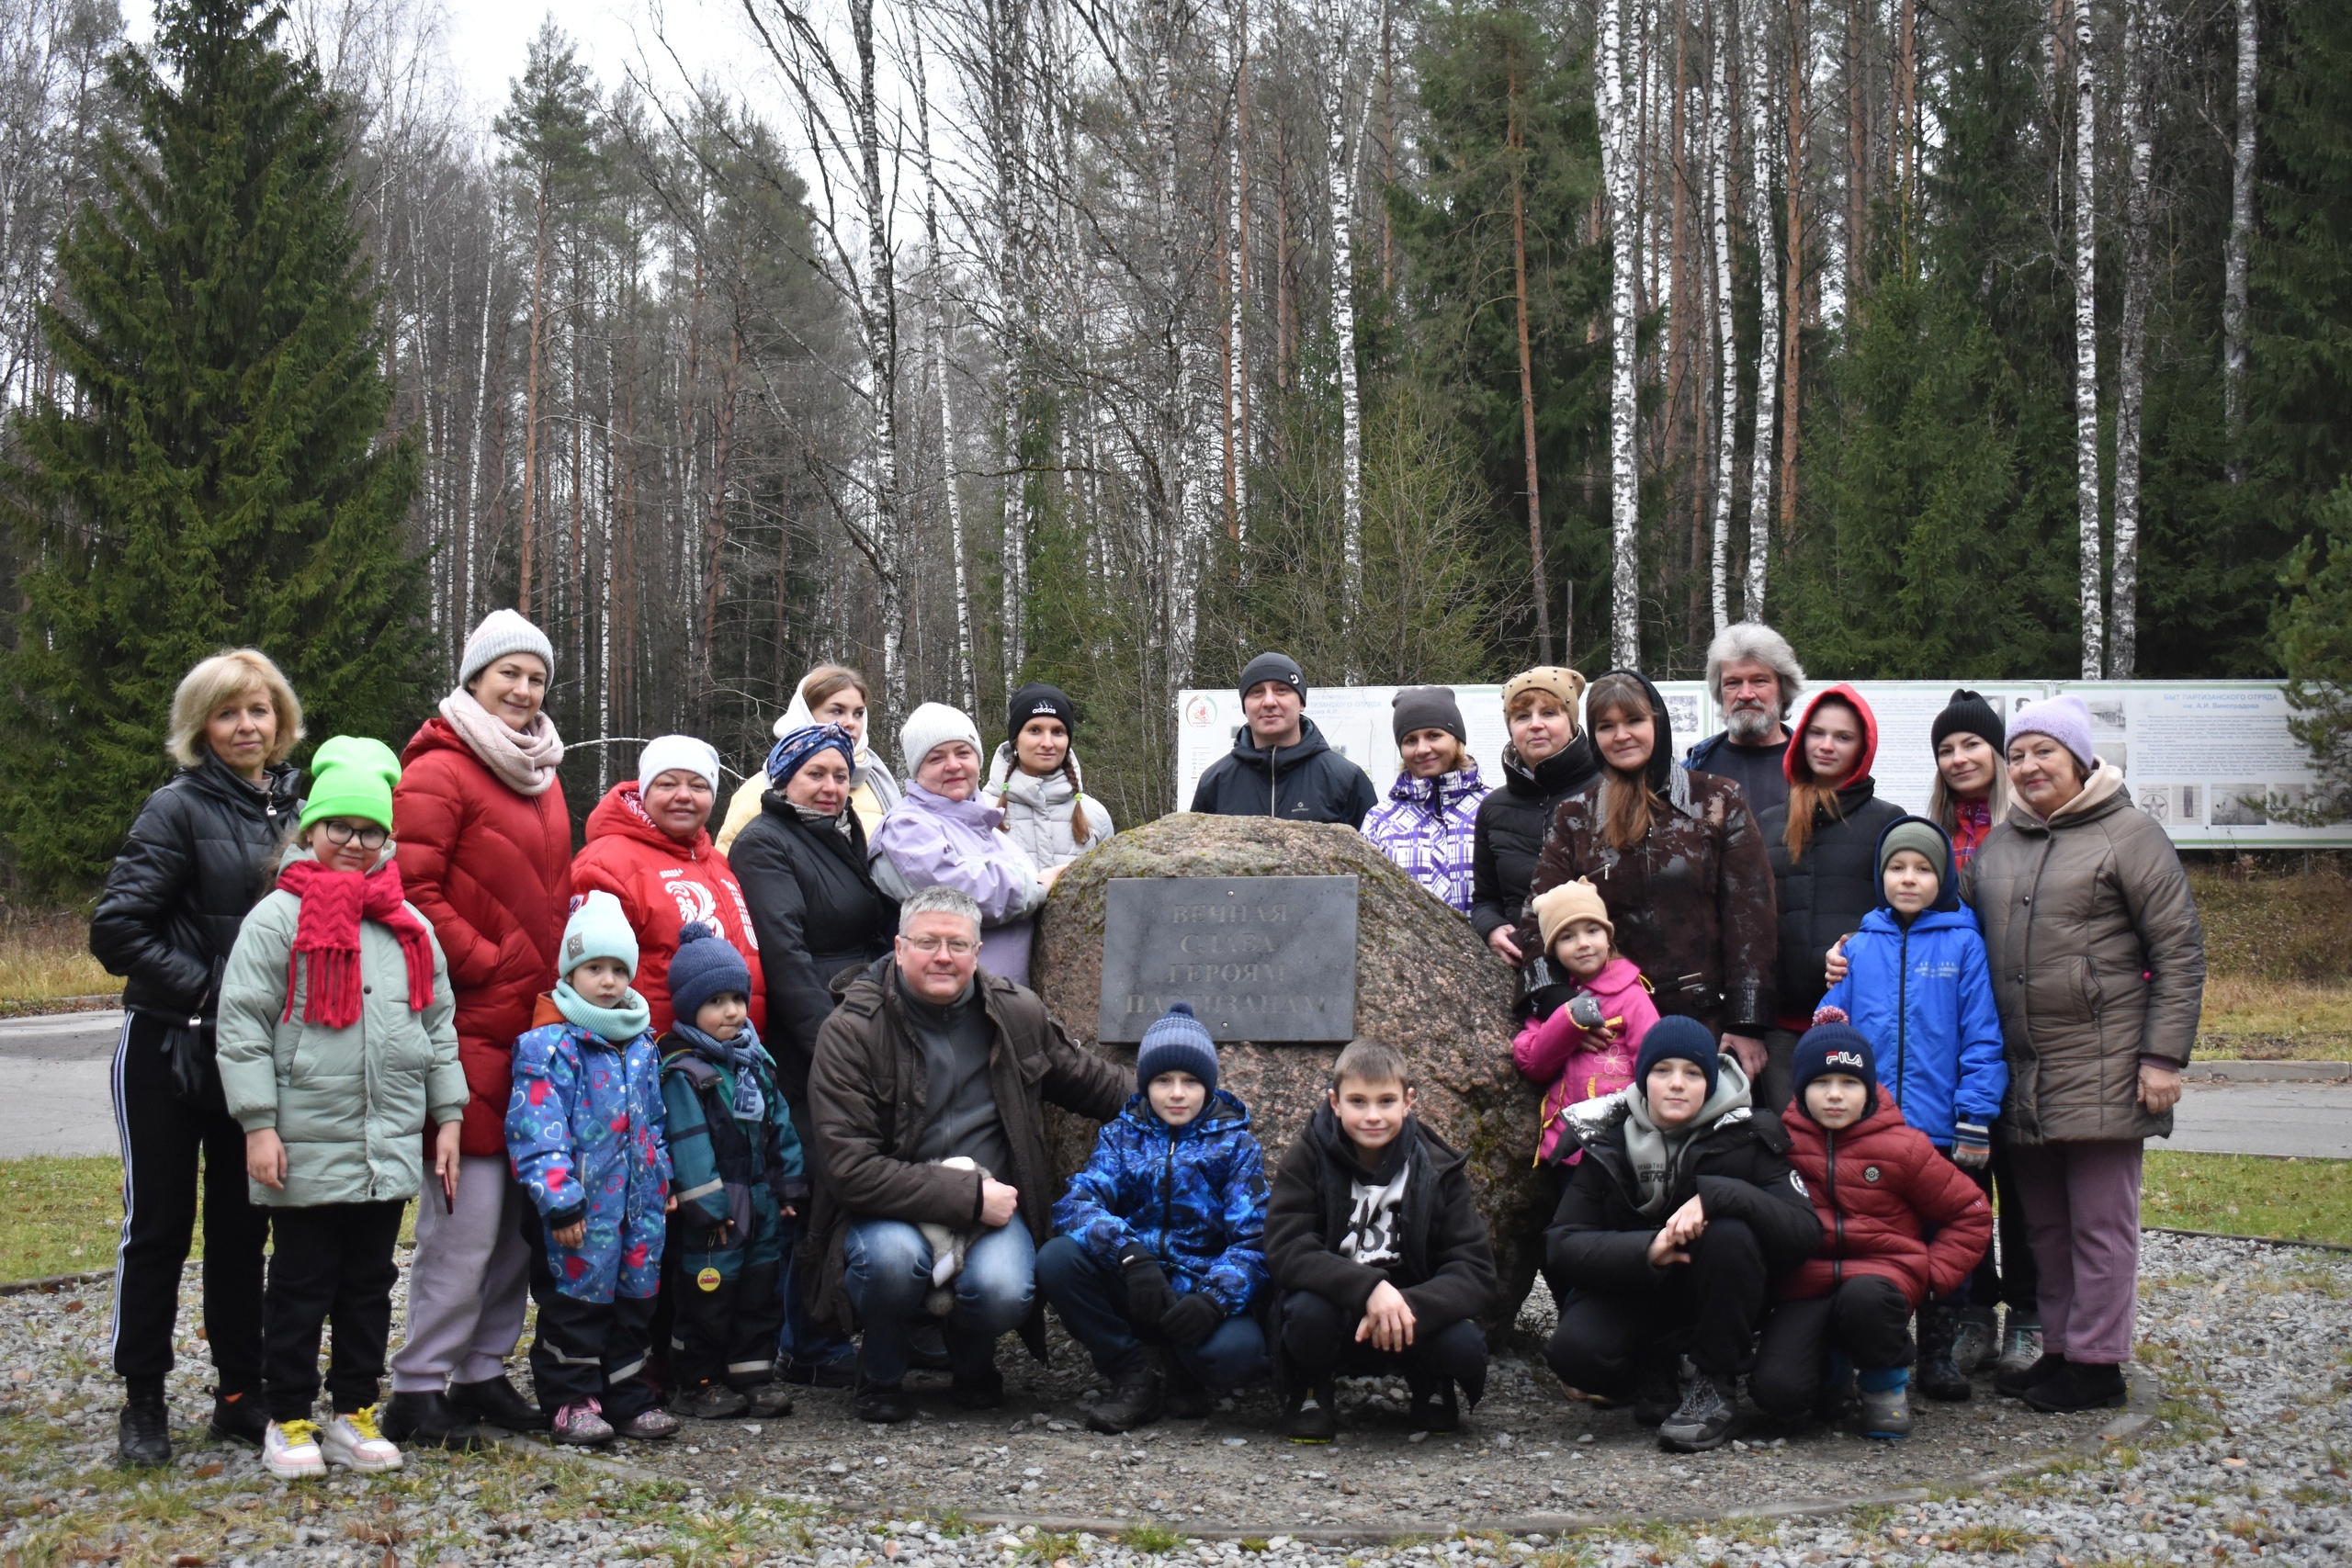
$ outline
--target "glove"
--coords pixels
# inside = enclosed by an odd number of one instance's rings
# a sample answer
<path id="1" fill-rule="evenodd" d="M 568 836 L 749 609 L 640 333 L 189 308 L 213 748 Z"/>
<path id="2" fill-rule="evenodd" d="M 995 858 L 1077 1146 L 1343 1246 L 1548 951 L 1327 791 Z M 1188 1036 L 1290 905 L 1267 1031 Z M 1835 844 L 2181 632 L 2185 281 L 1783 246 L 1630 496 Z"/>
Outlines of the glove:
<path id="1" fill-rule="evenodd" d="M 1968 1169 L 1981 1169 L 1989 1164 L 1989 1128 L 1985 1125 L 1962 1122 L 1956 1123 L 1951 1157 L 1956 1165 Z"/>
<path id="2" fill-rule="evenodd" d="M 1137 1325 L 1156 1325 L 1175 1303 L 1176 1296 L 1157 1258 L 1137 1248 L 1122 1256 L 1121 1267 L 1126 1288 L 1128 1316 Z"/>
<path id="3" fill-rule="evenodd" d="M 1170 1341 L 1186 1348 L 1197 1347 L 1221 1325 L 1227 1314 L 1221 1304 L 1204 1292 L 1194 1292 L 1179 1296 L 1158 1321 L 1161 1332 Z"/>

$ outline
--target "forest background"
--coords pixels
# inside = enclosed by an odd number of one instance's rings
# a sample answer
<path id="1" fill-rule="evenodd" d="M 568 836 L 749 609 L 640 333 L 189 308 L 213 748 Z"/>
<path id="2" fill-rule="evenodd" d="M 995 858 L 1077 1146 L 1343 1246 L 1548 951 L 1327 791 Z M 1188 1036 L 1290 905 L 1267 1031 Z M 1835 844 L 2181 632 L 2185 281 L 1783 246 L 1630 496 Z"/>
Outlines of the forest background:
<path id="1" fill-rule="evenodd" d="M 449 73 L 444 0 L 170 0 L 147 55 L 125 50 L 114 0 L 0 0 L 0 827 L 15 886 L 38 897 L 85 893 L 156 782 L 171 683 L 202 653 L 254 641 L 287 663 L 320 737 L 344 729 L 401 741 L 447 687 L 465 633 L 488 608 L 516 604 L 551 633 L 567 792 L 578 813 L 632 766 L 636 738 L 686 728 L 752 770 L 800 672 L 844 658 L 876 677 L 879 739 L 919 700 L 956 702 L 994 734 L 1011 685 L 1046 678 L 1078 696 L 1089 787 L 1125 823 L 1170 809 L 1174 691 L 1227 681 L 1260 648 L 1288 648 L 1318 682 L 1480 681 L 1544 660 L 1690 676 L 1718 626 L 1761 615 L 1823 674 L 1895 677 L 2281 675 L 2322 694 L 2352 671 L 2352 11 L 2323 0 L 741 0 L 742 83 L 729 90 L 654 68 L 598 81 L 550 18 L 493 118 L 465 108 Z M 2309 739 L 2340 764 L 2352 727 L 2322 700 Z"/>

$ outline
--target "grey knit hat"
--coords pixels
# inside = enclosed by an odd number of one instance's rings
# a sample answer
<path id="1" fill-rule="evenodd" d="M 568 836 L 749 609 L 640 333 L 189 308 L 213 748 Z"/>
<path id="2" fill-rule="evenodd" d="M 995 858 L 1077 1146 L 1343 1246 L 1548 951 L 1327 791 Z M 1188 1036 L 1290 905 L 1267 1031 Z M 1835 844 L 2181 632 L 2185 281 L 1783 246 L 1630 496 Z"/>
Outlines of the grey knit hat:
<path id="1" fill-rule="evenodd" d="M 1392 725 L 1396 739 L 1400 746 L 1407 736 L 1423 728 L 1439 728 L 1466 745 L 1466 728 L 1452 688 L 1435 685 L 1400 688 L 1392 699 Z"/>
<path id="2" fill-rule="evenodd" d="M 540 659 L 550 675 L 554 672 L 554 653 L 550 641 L 541 630 L 516 611 L 502 607 L 486 615 L 468 639 L 463 653 L 458 684 L 462 687 L 501 658 L 515 653 L 530 653 Z"/>

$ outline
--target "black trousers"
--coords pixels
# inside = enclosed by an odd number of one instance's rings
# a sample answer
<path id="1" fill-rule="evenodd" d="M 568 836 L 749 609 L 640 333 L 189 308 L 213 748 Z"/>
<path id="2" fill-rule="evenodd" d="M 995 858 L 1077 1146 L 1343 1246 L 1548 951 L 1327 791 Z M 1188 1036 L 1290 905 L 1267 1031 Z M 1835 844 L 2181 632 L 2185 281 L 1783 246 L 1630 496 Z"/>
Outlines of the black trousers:
<path id="1" fill-rule="evenodd" d="M 1700 1371 L 1720 1380 L 1735 1376 L 1750 1363 L 1756 1325 L 1763 1318 L 1770 1279 L 1759 1245 L 1750 1228 L 1740 1220 L 1718 1219 L 1688 1247 L 1690 1262 L 1669 1267 L 1651 1287 L 1621 1292 L 1577 1286 L 1569 1297 L 1544 1352 L 1547 1362 L 1562 1382 L 1585 1392 L 1620 1399 L 1631 1395 L 1645 1368 L 1665 1358 L 1689 1354 Z"/>
<path id="2" fill-rule="evenodd" d="M 1288 1375 L 1328 1393 L 1332 1376 L 1404 1375 L 1408 1381 L 1452 1380 L 1474 1405 L 1484 1394 L 1488 1358 L 1483 1332 L 1474 1321 L 1464 1319 L 1442 1325 L 1417 1323 L 1414 1343 L 1403 1351 L 1384 1351 L 1354 1338 L 1363 1315 L 1349 1313 L 1317 1293 L 1301 1291 L 1286 1293 L 1282 1303 L 1282 1346 Z"/>
<path id="3" fill-rule="evenodd" d="M 160 1021 L 130 1013 L 119 1040 L 110 1085 L 122 1153 L 124 1216 L 119 1247 L 111 1331 L 113 1365 L 133 1397 L 160 1398 L 175 1360 L 173 1345 L 182 1272 L 194 1235 L 201 1169 L 204 1250 L 201 1269 L 205 1336 L 222 1394 L 258 1393 L 263 1386 L 264 1247 L 270 1228 L 266 1213 L 249 1202 L 244 1164 L 244 1133 L 233 1118 L 188 1106 L 175 1097 Z"/>
<path id="4" fill-rule="evenodd" d="M 1965 1287 L 1965 1303 L 1988 1310 L 1997 1303 L 2037 1319 L 2039 1273 L 2030 1239 L 2024 1202 L 2017 1187 L 2007 1141 L 1996 1137 L 1988 1168 L 1961 1168 L 1996 1206 L 1996 1245 L 1989 1247 Z"/>
<path id="5" fill-rule="evenodd" d="M 605 1417 L 616 1426 L 652 1406 L 657 1396 L 646 1375 L 657 1298 L 618 1297 L 605 1303 L 585 1301 L 560 1292 L 547 1258 L 544 1226 L 534 1216 L 526 1222 L 532 1239 L 529 1287 L 537 1308 L 537 1330 L 529 1355 L 536 1397 L 543 1412 L 551 1417 L 565 1405 L 596 1398 Z"/>
<path id="6" fill-rule="evenodd" d="M 1810 1409 L 1827 1380 L 1831 1352 L 1842 1351 L 1858 1371 L 1868 1372 L 1910 1365 L 1915 1356 L 1907 1325 L 1912 1309 L 1903 1292 L 1890 1281 L 1873 1275 L 1846 1278 L 1824 1296 L 1781 1303 L 1765 1324 L 1748 1383 L 1750 1396 L 1761 1410 L 1777 1416 L 1796 1416 Z"/>
<path id="7" fill-rule="evenodd" d="M 775 1379 L 776 1349 L 786 1316 L 781 1285 L 785 1257 L 784 1222 L 775 1213 L 754 1214 L 758 1234 L 735 1246 L 715 1251 L 701 1250 L 698 1226 L 670 1225 L 665 1258 L 663 1297 L 670 1303 L 668 1335 L 670 1385 L 682 1388 L 717 1382 L 747 1391 Z"/>
<path id="8" fill-rule="evenodd" d="M 377 1404 L 385 1364 L 391 1317 L 390 1295 L 399 1275 L 393 1257 L 405 1201 L 394 1201 L 269 1210 L 272 1247 L 263 1314 L 265 1394 L 271 1419 L 280 1422 L 311 1418 L 320 1391 L 319 1351 L 323 1325 L 334 1323 L 330 1367 L 324 1382 L 335 1414 L 348 1414 Z"/>

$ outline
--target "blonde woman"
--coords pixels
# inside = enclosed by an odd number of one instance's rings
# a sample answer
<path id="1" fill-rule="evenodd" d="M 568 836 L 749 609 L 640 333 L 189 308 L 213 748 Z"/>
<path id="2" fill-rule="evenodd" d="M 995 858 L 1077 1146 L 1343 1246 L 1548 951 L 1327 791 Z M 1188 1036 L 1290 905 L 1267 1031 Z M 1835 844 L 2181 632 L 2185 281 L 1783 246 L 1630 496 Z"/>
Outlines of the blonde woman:
<path id="1" fill-rule="evenodd" d="M 148 797 L 111 869 L 91 920 L 90 949 L 109 972 L 125 977 L 125 1017 L 111 1078 L 121 1149 L 125 1208 L 114 1291 L 113 1358 L 128 1394 L 119 1423 L 119 1461 L 127 1466 L 164 1466 L 172 1459 L 164 1383 L 174 1364 L 174 1323 L 196 1215 L 200 1157 L 204 1207 L 204 1337 L 217 1373 L 211 1433 L 258 1446 L 268 1423 L 261 1404 L 265 1215 L 248 1201 L 242 1126 L 227 1113 L 213 1057 L 220 979 L 246 913 L 270 890 L 277 860 L 300 812 L 297 773 L 286 761 L 302 737 L 301 705 L 277 666 L 259 650 L 243 648 L 203 660 L 184 677 L 173 699 L 168 751 L 180 771 Z"/>

